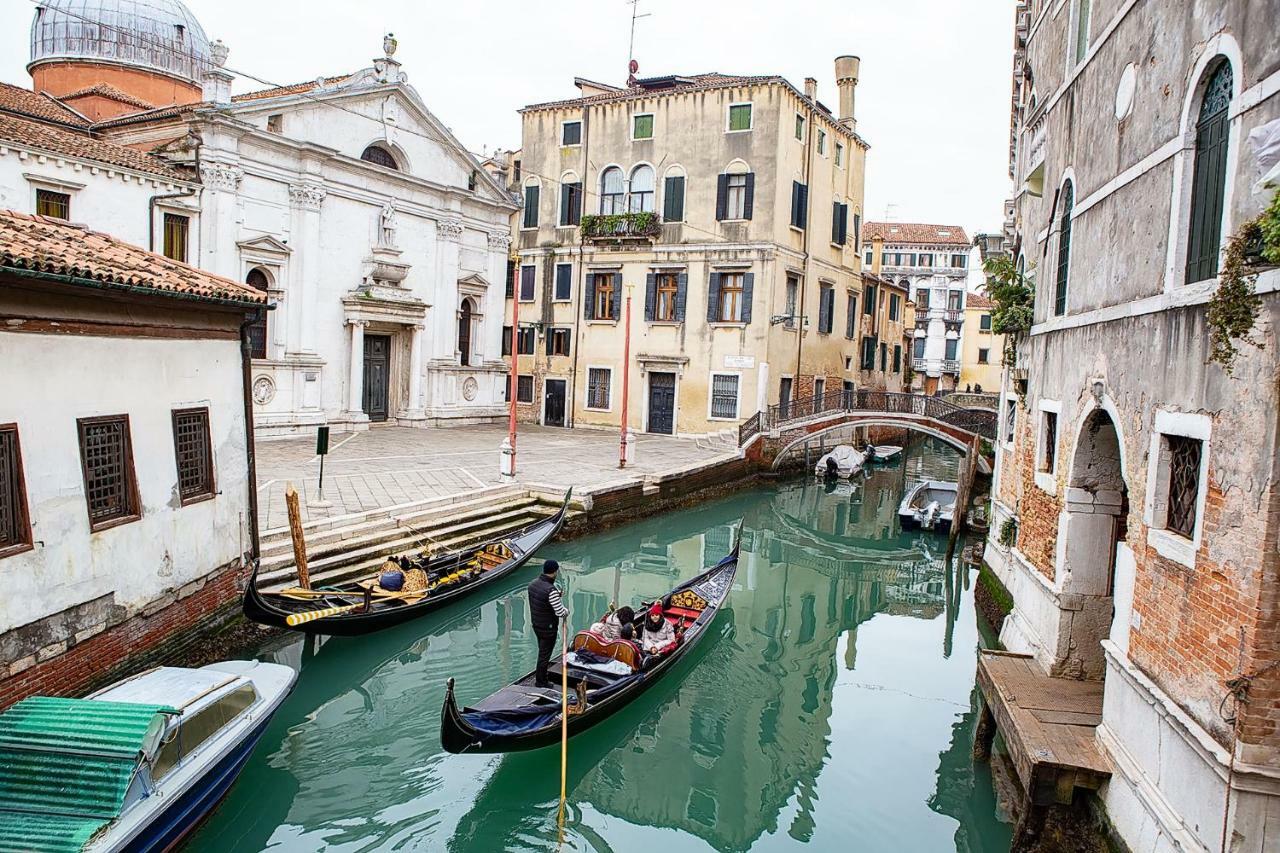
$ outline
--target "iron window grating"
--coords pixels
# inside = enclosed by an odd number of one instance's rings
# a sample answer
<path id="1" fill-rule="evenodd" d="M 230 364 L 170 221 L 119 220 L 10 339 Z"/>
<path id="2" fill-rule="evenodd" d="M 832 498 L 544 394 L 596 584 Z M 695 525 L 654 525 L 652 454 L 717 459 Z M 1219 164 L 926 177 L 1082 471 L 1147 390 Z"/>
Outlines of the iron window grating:
<path id="1" fill-rule="evenodd" d="M 91 531 L 118 523 L 136 519 L 140 515 L 132 455 L 129 419 L 127 415 L 77 419 L 86 499 Z"/>
<path id="2" fill-rule="evenodd" d="M 711 418 L 737 419 L 737 409 L 739 376 L 730 374 L 718 374 L 713 377 L 712 389 Z"/>
<path id="3" fill-rule="evenodd" d="M 1169 470 L 1169 487 L 1167 505 L 1166 528 L 1189 539 L 1193 538 L 1196 521 L 1196 510 L 1198 501 L 1202 443 L 1197 439 L 1174 435 L 1166 435 L 1165 440 L 1168 448 Z"/>
<path id="4" fill-rule="evenodd" d="M 184 504 L 213 497 L 215 492 L 208 408 L 191 408 L 172 411 L 172 415 L 180 501 Z"/>
<path id="5" fill-rule="evenodd" d="M 0 556 L 28 549 L 32 544 L 22 467 L 19 438 L 16 424 L 0 424 Z"/>
<path id="6" fill-rule="evenodd" d="M 36 214 L 64 220 L 69 220 L 70 194 L 44 189 L 36 189 Z"/>
<path id="7" fill-rule="evenodd" d="M 606 368 L 590 368 L 588 374 L 588 396 L 587 407 L 595 409 L 609 409 L 610 393 L 611 371 Z"/>

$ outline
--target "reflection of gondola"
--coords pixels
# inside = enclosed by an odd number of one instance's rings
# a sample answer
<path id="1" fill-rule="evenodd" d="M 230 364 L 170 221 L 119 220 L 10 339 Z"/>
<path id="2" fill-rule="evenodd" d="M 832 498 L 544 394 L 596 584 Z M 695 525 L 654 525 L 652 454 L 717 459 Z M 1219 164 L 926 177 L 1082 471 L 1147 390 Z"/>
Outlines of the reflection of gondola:
<path id="1" fill-rule="evenodd" d="M 315 596 L 302 599 L 259 591 L 256 585 L 256 568 L 247 585 L 243 599 L 244 614 L 253 621 L 278 627 L 288 627 L 311 633 L 341 636 L 361 635 L 399 624 L 422 615 L 511 573 L 528 561 L 536 551 L 556 534 L 564 522 L 571 494 L 570 490 L 558 512 L 553 516 L 478 547 L 412 563 L 410 568 L 421 568 L 428 578 L 437 578 L 438 590 L 430 587 L 419 595 L 405 593 L 394 596 L 376 596 L 357 581 L 339 585 L 327 596 L 320 589 Z M 289 625 L 290 618 L 306 617 L 318 611 L 329 614 Z M 486 562 L 485 557 L 500 550 L 501 558 Z M 353 603 L 353 597 L 363 595 L 364 601 Z"/>
<path id="2" fill-rule="evenodd" d="M 586 730 L 629 703 L 666 673 L 700 641 L 726 599 L 737 570 L 739 549 L 737 542 L 730 553 L 715 566 L 676 588 L 664 599 L 700 603 L 700 607 L 666 606 L 667 619 L 674 619 L 684 631 L 679 646 L 650 666 L 635 667 L 625 674 L 611 674 L 570 665 L 568 680 L 571 687 L 579 692 L 567 725 L 571 735 Z M 448 752 L 504 752 L 534 749 L 558 742 L 561 731 L 561 699 L 560 692 L 536 688 L 533 671 L 473 706 L 459 711 L 455 699 L 453 678 L 448 681 L 441 722 L 441 743 Z M 559 679 L 558 665 L 553 668 L 554 677 Z"/>

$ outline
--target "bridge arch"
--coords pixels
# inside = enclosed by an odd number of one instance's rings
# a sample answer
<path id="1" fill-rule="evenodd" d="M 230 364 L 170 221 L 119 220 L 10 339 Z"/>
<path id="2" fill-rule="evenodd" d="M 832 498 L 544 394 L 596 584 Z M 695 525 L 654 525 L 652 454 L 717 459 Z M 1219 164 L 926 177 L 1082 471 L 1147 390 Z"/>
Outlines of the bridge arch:
<path id="1" fill-rule="evenodd" d="M 794 451 L 814 440 L 841 430 L 866 426 L 885 426 L 912 430 L 938 439 L 959 451 L 963 455 L 967 455 L 970 449 L 968 443 L 920 420 L 898 416 L 871 416 L 869 417 L 845 420 L 827 427 L 800 435 L 783 446 L 774 457 L 770 470 L 776 471 L 784 460 Z M 978 469 L 985 474 L 991 474 L 991 467 L 983 456 L 978 455 Z"/>

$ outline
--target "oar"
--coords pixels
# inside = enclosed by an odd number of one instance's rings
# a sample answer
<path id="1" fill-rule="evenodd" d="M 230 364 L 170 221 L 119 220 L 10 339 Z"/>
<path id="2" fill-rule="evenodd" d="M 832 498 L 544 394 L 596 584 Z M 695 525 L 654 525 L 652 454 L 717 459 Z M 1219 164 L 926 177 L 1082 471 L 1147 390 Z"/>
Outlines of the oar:
<path id="1" fill-rule="evenodd" d="M 350 611 L 363 607 L 363 602 L 351 605 L 330 607 L 291 615 L 286 618 L 286 624 L 290 627 L 295 627 L 315 620 Z"/>
<path id="2" fill-rule="evenodd" d="M 562 724 L 561 757 L 560 800 L 559 806 L 558 821 L 559 842 L 562 846 L 564 840 L 564 826 L 566 806 L 567 748 L 568 710 L 567 681 L 568 668 L 567 663 L 567 618 L 562 620 Z"/>

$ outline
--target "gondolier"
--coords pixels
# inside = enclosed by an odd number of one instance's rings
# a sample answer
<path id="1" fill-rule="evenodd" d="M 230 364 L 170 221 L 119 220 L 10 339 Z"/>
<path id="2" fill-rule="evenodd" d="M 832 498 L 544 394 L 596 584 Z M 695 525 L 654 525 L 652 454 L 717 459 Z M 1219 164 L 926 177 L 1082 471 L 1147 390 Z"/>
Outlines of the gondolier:
<path id="1" fill-rule="evenodd" d="M 557 561 L 549 559 L 544 563 L 543 572 L 527 588 L 532 626 L 538 641 L 538 653 L 535 682 L 537 687 L 552 687 L 548 676 L 548 667 L 555 645 L 558 623 L 568 617 L 569 611 L 563 603 L 560 589 L 554 584 L 559 568 Z"/>

